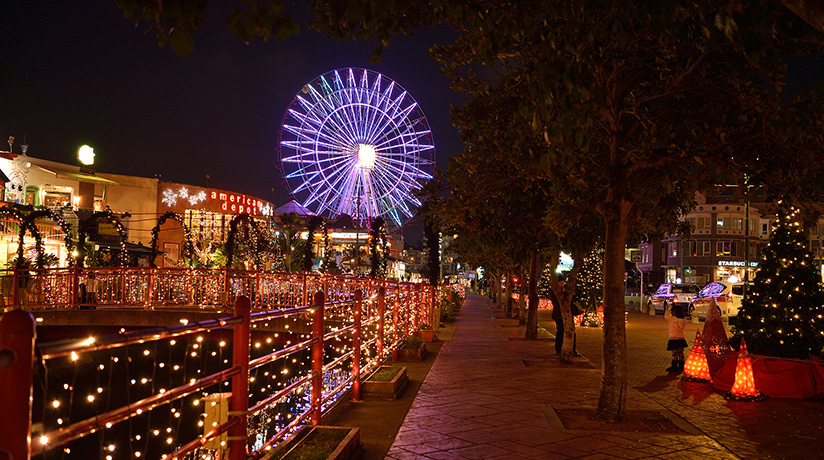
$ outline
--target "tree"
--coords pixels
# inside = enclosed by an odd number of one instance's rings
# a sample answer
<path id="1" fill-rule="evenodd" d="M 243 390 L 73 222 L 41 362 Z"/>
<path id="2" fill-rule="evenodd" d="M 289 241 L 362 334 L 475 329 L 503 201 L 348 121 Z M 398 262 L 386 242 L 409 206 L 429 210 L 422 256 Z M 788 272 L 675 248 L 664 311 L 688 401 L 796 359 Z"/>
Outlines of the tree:
<path id="1" fill-rule="evenodd" d="M 807 240 L 800 210 L 779 200 L 776 216 L 769 243 L 765 249 L 753 284 L 743 301 L 738 315 L 734 340 L 746 339 L 748 350 L 752 353 L 791 358 L 809 359 L 810 355 L 824 358 L 824 291 L 819 283 L 820 279 L 807 246 Z"/>
<path id="2" fill-rule="evenodd" d="M 281 216 L 280 228 L 283 239 L 278 238 L 280 247 L 280 252 L 283 256 L 283 262 L 285 267 L 288 272 L 293 272 L 300 271 L 303 265 L 304 247 L 305 242 L 299 236 L 299 232 L 304 228 L 305 222 L 303 218 L 296 213 L 291 213 Z"/>
<path id="3" fill-rule="evenodd" d="M 377 217 L 372 223 L 370 230 L 370 277 L 375 278 L 382 278 L 386 277 L 387 261 L 388 252 L 389 250 L 385 223 L 383 217 Z"/>
<path id="4" fill-rule="evenodd" d="M 579 277 L 577 288 L 578 302 L 584 311 L 597 307 L 602 303 L 603 285 L 603 249 L 597 248 L 584 258 Z"/>
<path id="5" fill-rule="evenodd" d="M 317 229 L 321 227 L 325 228 L 323 217 L 318 216 L 314 216 L 308 220 L 307 229 L 308 234 L 306 242 L 304 246 L 302 270 L 307 272 L 311 271 L 316 257 L 314 250 L 314 242 L 315 238 L 314 235 Z"/>
<path id="6" fill-rule="evenodd" d="M 538 4 L 514 3 L 495 8 L 464 9 L 461 14 L 461 35 L 454 45 L 438 48 L 435 53 L 458 88 L 471 88 L 514 79 L 525 89 L 520 110 L 532 115 L 532 127 L 543 134 L 548 147 L 543 162 L 550 169 L 564 172 L 572 190 L 585 199 L 577 209 L 594 208 L 604 221 L 604 368 L 597 416 L 608 421 L 623 421 L 627 380 L 624 286 L 624 251 L 631 229 L 646 231 L 675 228 L 678 216 L 692 207 L 694 193 L 733 176 L 732 171 L 747 166 L 764 183 L 778 171 L 764 168 L 759 156 L 764 148 L 784 154 L 790 141 L 800 149 L 789 156 L 799 158 L 812 153 L 814 144 L 801 137 L 791 137 L 766 115 L 782 113 L 777 94 L 762 85 L 765 76 L 780 89 L 785 65 L 779 55 L 797 52 L 815 42 L 796 40 L 806 33 L 778 9 L 755 7 L 731 11 L 721 2 L 634 2 L 630 4 L 555 1 Z M 477 71 L 479 64 L 488 67 L 484 72 Z M 765 27 L 764 21 L 770 21 L 775 27 Z"/>
<path id="7" fill-rule="evenodd" d="M 506 81 L 519 90 L 518 111 L 547 143 L 540 160 L 544 170 L 567 176 L 568 192 L 578 196 L 577 209 L 596 209 L 604 222 L 604 363 L 597 417 L 610 421 L 622 421 L 625 408 L 627 379 L 626 334 L 624 323 L 624 249 L 631 231 L 641 233 L 675 228 L 678 216 L 692 207 L 694 193 L 736 176 L 733 171 L 744 170 L 756 186 L 777 187 L 798 197 L 822 166 L 818 157 L 824 134 L 820 113 L 823 105 L 814 96 L 782 106 L 777 93 L 783 85 L 787 59 L 797 54 L 822 51 L 822 39 L 777 2 L 731 2 L 724 0 L 658 2 L 651 0 L 623 3 L 600 1 L 491 2 L 441 1 L 436 2 L 356 0 L 346 2 L 315 0 L 316 27 L 339 39 L 364 38 L 376 40 L 376 56 L 394 34 L 408 34 L 421 26 L 448 23 L 459 34 L 454 44 L 434 51 L 456 88 L 470 93 Z M 804 18 L 816 17 L 805 9 Z"/>

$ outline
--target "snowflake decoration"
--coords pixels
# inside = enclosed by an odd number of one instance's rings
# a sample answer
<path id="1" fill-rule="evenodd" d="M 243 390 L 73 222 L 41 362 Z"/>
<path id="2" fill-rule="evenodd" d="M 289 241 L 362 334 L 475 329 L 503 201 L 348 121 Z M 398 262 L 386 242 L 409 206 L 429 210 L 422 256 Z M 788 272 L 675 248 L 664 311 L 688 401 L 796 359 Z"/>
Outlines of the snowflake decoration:
<path id="1" fill-rule="evenodd" d="M 186 200 L 192 205 L 202 202 L 206 200 L 206 194 L 203 190 L 197 194 L 190 195 L 188 190 L 186 187 L 182 187 L 176 192 L 170 189 L 164 190 L 163 195 L 162 202 L 166 203 L 169 206 L 174 206 L 177 202 L 178 199 Z"/>
<path id="2" fill-rule="evenodd" d="M 166 189 L 165 191 L 164 189 L 163 195 L 162 202 L 167 204 L 169 206 L 174 206 L 177 202 L 177 194 L 170 189 Z"/>
<path id="3" fill-rule="evenodd" d="M 191 195 L 187 198 L 190 204 L 193 205 L 206 200 L 206 192 L 202 191 L 196 195 Z"/>

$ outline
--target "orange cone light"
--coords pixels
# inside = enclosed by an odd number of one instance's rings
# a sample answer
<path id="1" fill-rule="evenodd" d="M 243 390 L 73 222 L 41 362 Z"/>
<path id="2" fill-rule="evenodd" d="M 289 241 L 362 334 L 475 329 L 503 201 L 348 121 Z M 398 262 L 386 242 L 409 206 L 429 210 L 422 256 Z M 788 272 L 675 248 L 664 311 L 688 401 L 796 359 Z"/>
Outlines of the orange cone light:
<path id="1" fill-rule="evenodd" d="M 745 340 L 742 339 L 739 351 L 739 356 L 736 363 L 735 380 L 729 394 L 732 398 L 757 398 L 762 394 L 755 388 L 752 364 L 752 360 L 749 356 L 746 346 Z"/>
<path id="2" fill-rule="evenodd" d="M 696 335 L 693 346 L 688 356 L 684 365 L 684 371 L 683 378 L 688 380 L 699 381 L 706 381 L 708 382 L 712 380 L 710 375 L 708 363 L 706 355 L 704 351 L 700 331 L 696 331 Z"/>

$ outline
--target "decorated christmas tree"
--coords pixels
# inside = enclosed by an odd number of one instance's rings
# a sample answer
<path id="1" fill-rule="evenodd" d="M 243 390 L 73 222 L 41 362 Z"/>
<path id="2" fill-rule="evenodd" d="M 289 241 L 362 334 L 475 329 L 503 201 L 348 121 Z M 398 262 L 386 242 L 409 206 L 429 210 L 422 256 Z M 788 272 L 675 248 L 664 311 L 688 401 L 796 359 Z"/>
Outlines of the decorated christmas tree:
<path id="1" fill-rule="evenodd" d="M 588 256 L 584 258 L 581 269 L 577 276 L 576 283 L 576 300 L 583 311 L 596 309 L 602 303 L 603 289 L 603 249 L 597 247 Z"/>
<path id="2" fill-rule="evenodd" d="M 824 293 L 819 283 L 820 278 L 816 271 L 806 244 L 807 240 L 799 210 L 780 202 L 769 243 L 765 249 L 754 282 L 749 289 L 738 314 L 735 335 L 736 343 L 743 337 L 752 353 L 774 356 L 806 359 L 812 354 L 821 357 L 824 353 Z"/>
<path id="3" fill-rule="evenodd" d="M 551 288 L 550 275 L 551 277 L 551 268 L 549 264 L 546 264 L 543 269 L 540 277 L 537 284 L 537 293 L 539 298 L 544 299 L 549 299 L 549 291 Z"/>

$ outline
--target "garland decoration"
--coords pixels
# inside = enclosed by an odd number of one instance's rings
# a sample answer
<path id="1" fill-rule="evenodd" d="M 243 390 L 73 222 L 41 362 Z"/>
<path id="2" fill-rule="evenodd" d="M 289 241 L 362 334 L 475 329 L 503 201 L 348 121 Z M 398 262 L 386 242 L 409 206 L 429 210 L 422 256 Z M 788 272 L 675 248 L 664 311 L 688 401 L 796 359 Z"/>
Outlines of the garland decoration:
<path id="1" fill-rule="evenodd" d="M 225 268 L 231 268 L 232 266 L 236 244 L 238 228 L 241 223 L 245 223 L 244 229 L 245 231 L 245 239 L 248 243 L 249 239 L 248 231 L 250 227 L 254 231 L 254 236 L 251 247 L 253 260 L 255 264 L 259 269 L 263 263 L 261 252 L 258 250 L 261 243 L 265 238 L 265 234 L 260 228 L 257 222 L 247 213 L 242 213 L 234 217 L 230 223 L 230 229 L 227 237 L 226 246 L 226 263 Z"/>
<path id="2" fill-rule="evenodd" d="M 86 255 L 86 238 L 90 227 L 93 222 L 97 222 L 101 220 L 107 221 L 114 225 L 119 236 L 121 249 L 120 258 L 120 262 L 121 266 L 125 266 L 126 260 L 126 249 L 125 245 L 127 237 L 125 229 L 121 222 L 108 205 L 107 205 L 103 211 L 96 212 L 83 222 L 80 226 L 78 234 L 78 243 L 77 247 L 78 251 L 77 263 L 79 267 L 83 267 Z"/>
<path id="3" fill-rule="evenodd" d="M 194 257 L 194 245 L 193 245 L 191 229 L 185 224 L 185 220 L 181 215 L 171 211 L 168 211 L 159 217 L 156 225 L 152 228 L 151 233 L 152 236 L 150 245 L 151 249 L 150 264 L 152 268 L 157 268 L 155 261 L 158 254 L 158 250 L 157 246 L 160 227 L 170 218 L 180 223 L 184 231 L 184 245 L 182 253 L 183 257 L 190 259 Z"/>

